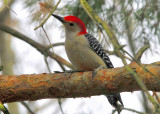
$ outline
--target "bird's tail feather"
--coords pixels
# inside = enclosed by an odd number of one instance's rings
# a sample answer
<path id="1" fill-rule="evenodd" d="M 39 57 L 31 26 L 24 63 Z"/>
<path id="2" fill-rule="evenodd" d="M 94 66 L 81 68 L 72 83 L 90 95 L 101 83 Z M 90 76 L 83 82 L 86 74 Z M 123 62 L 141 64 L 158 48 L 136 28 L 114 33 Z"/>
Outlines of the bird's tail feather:
<path id="1" fill-rule="evenodd" d="M 108 98 L 109 103 L 117 109 L 118 113 L 120 113 L 122 109 L 120 108 L 124 107 L 123 103 L 121 99 L 120 93 L 113 93 L 111 94 L 106 95 L 107 99 Z M 120 105 L 119 103 L 118 105 L 118 101 L 122 104 Z"/>

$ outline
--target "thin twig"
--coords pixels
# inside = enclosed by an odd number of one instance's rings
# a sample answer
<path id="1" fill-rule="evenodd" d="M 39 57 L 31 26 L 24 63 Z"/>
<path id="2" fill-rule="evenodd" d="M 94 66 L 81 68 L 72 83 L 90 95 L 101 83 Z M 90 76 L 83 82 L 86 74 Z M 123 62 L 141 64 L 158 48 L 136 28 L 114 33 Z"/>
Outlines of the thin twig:
<path id="1" fill-rule="evenodd" d="M 12 0 L 13 1 L 10 0 L 8 4 L 7 1 L 8 0 L 4 0 L 4 2 L 1 8 L 0 7 L 0 12 L 6 7 L 7 8 L 17 15 L 16 12 L 9 7 L 10 6 L 10 2 L 14 1 Z"/>
<path id="2" fill-rule="evenodd" d="M 49 37 L 46 32 L 44 28 L 43 27 L 42 25 L 42 29 L 44 32 L 50 45 L 51 46 L 52 45 L 50 41 Z M 54 51 L 52 46 L 52 51 L 54 58 L 56 56 L 54 52 Z"/>
<path id="3" fill-rule="evenodd" d="M 122 110 L 126 110 L 134 112 L 140 114 L 146 114 L 148 113 L 142 112 L 140 112 L 136 110 L 128 108 L 122 108 Z"/>
<path id="4" fill-rule="evenodd" d="M 133 24 L 129 22 L 133 20 L 130 18 L 130 14 L 129 16 L 127 10 L 126 12 L 126 8 L 123 4 L 122 6 L 122 11 L 125 17 L 124 19 L 124 23 L 126 31 L 126 32 L 128 39 L 128 43 L 130 48 L 133 55 L 134 56 L 135 56 L 135 52 L 134 43 L 132 35 L 131 24 Z"/>
<path id="5" fill-rule="evenodd" d="M 21 100 L 21 104 L 28 110 L 30 114 L 35 114 L 30 108 L 26 102 L 22 101 Z"/>
<path id="6" fill-rule="evenodd" d="M 0 102 L 0 111 L 1 111 L 5 114 L 10 114 L 6 107 L 1 103 L 3 102 Z"/>
<path id="7" fill-rule="evenodd" d="M 153 96 L 155 96 L 159 104 L 160 104 L 160 99 L 156 92 L 154 90 L 153 92 Z"/>
<path id="8" fill-rule="evenodd" d="M 58 42 L 60 43 L 56 43 L 46 46 L 46 50 L 48 50 L 53 47 L 59 46 L 63 46 L 64 44 L 64 42 Z"/>
<path id="9" fill-rule="evenodd" d="M 55 57 L 56 56 L 53 49 L 52 45 L 48 36 L 44 28 L 43 29 L 43 25 L 42 28 L 49 42 L 51 49 L 52 47 L 53 57 Z M 60 66 L 61 67 L 64 72 L 65 70 L 65 69 L 61 63 L 62 62 L 57 61 Z M 48 62 L 47 61 L 47 63 L 48 63 Z M 49 66 L 48 67 L 49 69 Z M 51 71 L 50 72 L 51 74 Z"/>
<path id="10" fill-rule="evenodd" d="M 148 45 L 146 46 L 145 46 L 140 49 L 139 50 L 135 56 L 135 60 L 140 61 L 141 58 L 143 54 L 149 47 L 149 45 Z"/>
<path id="11" fill-rule="evenodd" d="M 51 72 L 47 59 L 47 58 L 45 55 L 44 58 L 47 68 L 49 72 L 50 74 Z"/>
<path id="12" fill-rule="evenodd" d="M 43 26 L 44 24 L 52 14 L 54 12 L 61 1 L 62 0 L 59 0 L 55 6 L 46 18 L 47 19 L 44 19 L 40 25 L 35 28 L 34 29 L 34 30 L 38 29 L 38 28 Z"/>
<path id="13" fill-rule="evenodd" d="M 110 55 L 116 55 L 117 56 L 114 51 L 110 51 L 106 49 L 104 49 L 105 52 Z M 132 61 L 132 59 L 127 56 L 124 55 L 124 58 L 129 59 L 127 60 Z"/>
<path id="14" fill-rule="evenodd" d="M 64 112 L 62 108 L 62 103 L 60 98 L 58 98 L 58 103 L 60 107 L 60 109 L 62 113 L 63 114 L 64 114 Z"/>

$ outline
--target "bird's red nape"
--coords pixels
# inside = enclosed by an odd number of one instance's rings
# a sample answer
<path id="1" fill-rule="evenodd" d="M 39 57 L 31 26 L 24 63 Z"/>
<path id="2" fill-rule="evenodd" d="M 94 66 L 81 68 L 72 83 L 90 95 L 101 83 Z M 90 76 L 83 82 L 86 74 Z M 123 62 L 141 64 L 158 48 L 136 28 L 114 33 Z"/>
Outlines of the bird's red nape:
<path id="1" fill-rule="evenodd" d="M 75 22 L 76 23 L 80 26 L 81 30 L 78 35 L 86 34 L 86 32 L 87 34 L 85 25 L 78 17 L 74 16 L 70 16 L 72 15 L 64 17 L 64 20 L 67 21 Z"/>

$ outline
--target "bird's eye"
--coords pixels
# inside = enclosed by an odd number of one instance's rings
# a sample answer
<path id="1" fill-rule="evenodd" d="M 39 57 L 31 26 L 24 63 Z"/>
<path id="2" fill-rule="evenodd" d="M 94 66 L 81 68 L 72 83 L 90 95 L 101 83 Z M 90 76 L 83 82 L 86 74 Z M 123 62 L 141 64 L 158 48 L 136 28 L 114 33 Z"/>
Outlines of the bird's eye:
<path id="1" fill-rule="evenodd" d="M 70 26 L 74 26 L 74 24 L 72 23 L 70 23 Z"/>

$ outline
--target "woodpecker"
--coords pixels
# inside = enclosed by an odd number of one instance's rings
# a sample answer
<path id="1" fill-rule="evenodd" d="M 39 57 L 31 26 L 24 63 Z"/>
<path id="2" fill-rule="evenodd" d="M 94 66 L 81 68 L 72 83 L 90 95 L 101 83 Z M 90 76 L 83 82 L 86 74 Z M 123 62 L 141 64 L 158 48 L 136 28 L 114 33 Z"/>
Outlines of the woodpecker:
<path id="1" fill-rule="evenodd" d="M 65 33 L 66 37 L 65 42 L 65 50 L 70 61 L 77 70 L 82 71 L 90 71 L 98 68 L 101 67 L 113 68 L 113 65 L 109 58 L 107 54 L 102 47 L 95 37 L 88 33 L 87 33 L 85 25 L 79 18 L 75 16 L 71 16 L 61 17 L 54 14 L 51 14 L 60 21 L 61 21 L 65 28 Z M 118 101 L 120 102 L 123 107 L 123 101 L 122 103 L 121 97 L 119 93 L 112 93 L 105 96 L 107 97 L 110 104 L 115 107 L 118 111 L 119 113 L 121 110 L 120 106 L 121 107 L 118 103 Z"/>

